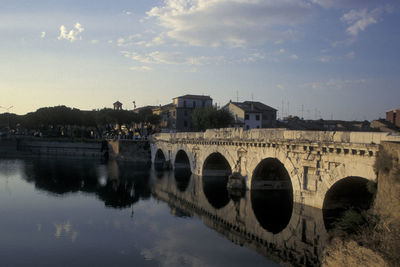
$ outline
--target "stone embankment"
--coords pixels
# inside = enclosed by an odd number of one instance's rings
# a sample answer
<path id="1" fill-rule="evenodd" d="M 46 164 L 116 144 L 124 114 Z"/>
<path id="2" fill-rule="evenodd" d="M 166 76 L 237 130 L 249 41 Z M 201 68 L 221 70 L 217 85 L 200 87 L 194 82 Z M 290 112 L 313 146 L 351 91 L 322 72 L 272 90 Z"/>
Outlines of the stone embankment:
<path id="1" fill-rule="evenodd" d="M 151 164 L 151 152 L 149 142 L 145 140 L 108 140 L 108 146 L 109 154 L 110 158 L 115 159 L 121 161 L 129 161 L 142 164 Z"/>
<path id="2" fill-rule="evenodd" d="M 400 166 L 399 162 L 400 154 L 400 143 L 396 142 L 382 142 L 375 165 L 375 170 L 377 174 L 377 189 L 373 206 L 368 212 L 369 221 L 354 235 L 337 237 L 333 234 L 331 242 L 324 251 L 324 255 L 323 266 L 400 266 L 400 181 Z"/>

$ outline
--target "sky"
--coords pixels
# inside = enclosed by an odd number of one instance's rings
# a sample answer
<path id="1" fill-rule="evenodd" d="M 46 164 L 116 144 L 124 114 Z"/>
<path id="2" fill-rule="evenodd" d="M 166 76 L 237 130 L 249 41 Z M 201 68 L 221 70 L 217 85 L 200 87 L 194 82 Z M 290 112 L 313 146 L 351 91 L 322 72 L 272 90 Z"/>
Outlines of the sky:
<path id="1" fill-rule="evenodd" d="M 0 0 L 0 113 L 7 112 L 25 114 L 43 107 L 62 105 L 87 110 L 109 107 L 117 100 L 123 103 L 123 109 L 134 109 L 133 100 L 137 106 L 168 104 L 175 97 L 187 94 L 210 95 L 220 107 L 231 101 L 259 101 L 278 109 L 278 116 L 296 115 L 308 119 L 372 120 L 384 117 L 387 110 L 400 107 L 400 51 L 400 5 L 398 1 L 372 0 L 114 0 Z"/>

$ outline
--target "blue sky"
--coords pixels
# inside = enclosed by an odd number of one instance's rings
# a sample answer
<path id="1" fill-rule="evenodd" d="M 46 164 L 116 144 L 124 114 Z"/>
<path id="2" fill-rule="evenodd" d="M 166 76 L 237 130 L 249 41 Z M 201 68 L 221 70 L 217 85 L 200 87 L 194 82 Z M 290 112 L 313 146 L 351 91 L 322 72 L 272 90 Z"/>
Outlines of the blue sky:
<path id="1" fill-rule="evenodd" d="M 385 111 L 399 106 L 400 92 L 399 86 L 400 6 L 397 1 L 359 0 L 128 0 L 118 1 L 58 0 L 0 0 L 0 107 L 11 107 L 10 112 L 24 114 L 45 106 L 65 105 L 88 110 L 112 106 L 117 99 L 128 109 L 133 109 L 133 100 L 138 106 L 168 104 L 173 97 L 185 94 L 208 94 L 221 106 L 232 100 L 256 100 L 277 108 L 279 116 L 290 114 L 309 118 L 373 120 L 385 116 Z"/>

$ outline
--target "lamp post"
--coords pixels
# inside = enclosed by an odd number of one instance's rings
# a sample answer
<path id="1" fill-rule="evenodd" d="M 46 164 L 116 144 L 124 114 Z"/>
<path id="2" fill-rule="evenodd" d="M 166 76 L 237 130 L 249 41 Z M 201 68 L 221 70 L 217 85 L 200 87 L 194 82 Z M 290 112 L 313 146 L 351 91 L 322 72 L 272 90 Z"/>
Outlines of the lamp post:
<path id="1" fill-rule="evenodd" d="M 10 115 L 9 111 L 12 107 L 13 109 L 13 106 L 8 107 L 8 108 L 0 106 L 0 108 L 1 108 L 7 111 L 8 117 L 7 115 L 8 119 L 8 128 L 10 131 Z"/>

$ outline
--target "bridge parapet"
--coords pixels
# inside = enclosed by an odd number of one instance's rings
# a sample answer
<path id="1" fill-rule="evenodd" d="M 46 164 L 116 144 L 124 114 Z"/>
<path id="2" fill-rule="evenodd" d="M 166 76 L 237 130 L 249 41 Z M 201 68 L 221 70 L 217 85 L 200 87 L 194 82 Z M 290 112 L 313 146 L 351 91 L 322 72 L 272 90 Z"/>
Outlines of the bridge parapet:
<path id="1" fill-rule="evenodd" d="M 153 139 L 160 141 L 165 141 L 170 142 L 186 140 L 209 141 L 222 141 L 226 140 L 233 141 L 244 141 L 262 142 L 269 141 L 302 142 L 318 144 L 321 143 L 341 143 L 364 144 L 379 144 L 384 141 L 400 141 L 400 135 L 391 133 L 371 132 L 349 132 L 317 131 L 297 131 L 282 129 L 258 129 L 246 130 L 234 128 L 225 128 L 223 129 L 214 129 L 203 132 L 191 132 L 169 133 L 160 133 L 153 135 Z"/>

